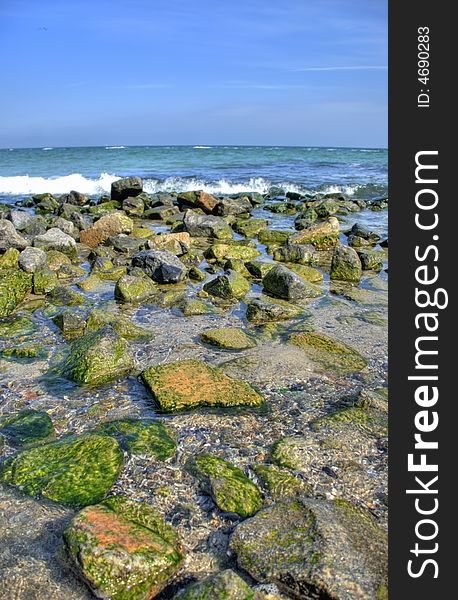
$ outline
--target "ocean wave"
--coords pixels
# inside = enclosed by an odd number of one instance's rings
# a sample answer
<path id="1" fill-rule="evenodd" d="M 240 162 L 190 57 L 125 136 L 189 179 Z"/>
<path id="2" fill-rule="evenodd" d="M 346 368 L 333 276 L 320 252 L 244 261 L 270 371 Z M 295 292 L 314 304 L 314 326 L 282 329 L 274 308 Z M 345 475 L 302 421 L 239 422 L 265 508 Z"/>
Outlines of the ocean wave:
<path id="1" fill-rule="evenodd" d="M 194 146 L 193 145 L 193 149 L 208 149 L 212 148 L 212 146 L 198 145 Z"/>
<path id="2" fill-rule="evenodd" d="M 55 148 L 51 147 L 43 147 L 42 150 L 45 151 L 53 150 Z"/>
<path id="3" fill-rule="evenodd" d="M 114 149 L 125 149 L 126 147 L 122 145 L 118 145 L 120 146 L 106 146 L 105 149 L 111 149 L 109 150 Z"/>
<path id="4" fill-rule="evenodd" d="M 80 174 L 76 173 L 70 175 L 51 178 L 23 176 L 18 176 L 0 177 L 0 193 L 10 195 L 20 195 L 46 193 L 58 194 L 65 193 L 75 190 L 88 195 L 94 195 L 109 191 L 111 187 L 111 183 L 120 177 L 103 173 L 96 179 L 87 178 Z"/>

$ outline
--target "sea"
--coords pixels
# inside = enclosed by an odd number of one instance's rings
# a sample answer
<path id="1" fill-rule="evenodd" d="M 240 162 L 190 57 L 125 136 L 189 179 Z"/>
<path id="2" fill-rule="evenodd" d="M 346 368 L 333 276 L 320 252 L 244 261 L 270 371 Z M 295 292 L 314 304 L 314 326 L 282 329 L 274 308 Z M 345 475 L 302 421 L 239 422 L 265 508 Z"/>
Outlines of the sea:
<path id="1" fill-rule="evenodd" d="M 94 147 L 51 147 L 23 149 L 9 148 L 0 149 L 0 201 L 11 202 L 12 198 L 47 192 L 59 194 L 75 190 L 93 197 L 110 191 L 111 183 L 120 177 L 137 175 L 143 178 L 145 191 L 152 193 L 159 191 L 184 191 L 201 189 L 214 194 L 226 194 L 254 191 L 265 193 L 272 186 L 280 186 L 287 191 L 310 192 L 342 192 L 350 196 L 366 199 L 387 195 L 387 150 L 366 148 L 254 146 L 126 146 L 121 145 Z"/>

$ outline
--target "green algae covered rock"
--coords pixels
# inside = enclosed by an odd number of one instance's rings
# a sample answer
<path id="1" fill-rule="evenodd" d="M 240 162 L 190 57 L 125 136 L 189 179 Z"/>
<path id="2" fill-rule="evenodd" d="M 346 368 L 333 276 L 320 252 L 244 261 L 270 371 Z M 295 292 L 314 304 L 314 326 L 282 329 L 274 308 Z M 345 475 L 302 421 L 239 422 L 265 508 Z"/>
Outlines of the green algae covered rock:
<path id="1" fill-rule="evenodd" d="M 210 259 L 214 259 L 220 261 L 228 259 L 233 259 L 250 260 L 255 258 L 261 254 L 257 249 L 245 245 L 227 244 L 213 244 L 204 254 L 205 258 Z"/>
<path id="2" fill-rule="evenodd" d="M 387 537 L 368 513 L 342 500 L 331 502 L 326 500 L 303 498 L 277 503 L 260 511 L 253 517 L 239 524 L 231 537 L 230 548 L 236 553 L 238 566 L 246 571 L 259 582 L 277 583 L 294 597 L 310 597 L 331 598 L 337 600 L 370 600 L 380 597 L 381 590 L 385 589 L 387 578 Z"/>
<path id="3" fill-rule="evenodd" d="M 33 275 L 33 290 L 35 294 L 39 295 L 46 294 L 50 293 L 53 289 L 57 287 L 58 283 L 58 277 L 55 271 L 52 270 L 48 267 L 44 267 L 36 270 Z"/>
<path id="4" fill-rule="evenodd" d="M 253 348 L 256 344 L 254 340 L 247 335 L 242 329 L 227 327 L 225 328 L 212 329 L 204 331 L 201 335 L 201 341 L 223 349 L 241 350 L 249 348 Z"/>
<path id="5" fill-rule="evenodd" d="M 211 295 L 227 300 L 234 299 L 241 299 L 250 291 L 250 284 L 241 274 L 236 271 L 230 271 L 223 275 L 219 276 L 205 284 L 203 289 Z"/>
<path id="6" fill-rule="evenodd" d="M 258 279 L 262 279 L 268 272 L 271 269 L 276 265 L 272 262 L 254 261 L 248 261 L 245 265 L 250 274 L 254 277 Z"/>
<path id="7" fill-rule="evenodd" d="M 190 585 L 176 595 L 172 600 L 254 600 L 261 599 L 261 595 L 255 593 L 241 577 L 228 568 L 227 570 L 214 574 L 202 580 Z"/>
<path id="8" fill-rule="evenodd" d="M 261 244 L 271 245 L 272 244 L 282 244 L 286 243 L 293 233 L 290 231 L 275 230 L 267 229 L 262 229 L 258 235 L 258 239 Z"/>
<path id="9" fill-rule="evenodd" d="M 308 331 L 290 334 L 289 342 L 303 349 L 313 361 L 328 370 L 334 371 L 338 374 L 343 375 L 353 372 L 362 370 L 367 364 L 367 360 L 356 351 L 345 344 L 324 334 Z"/>
<path id="10" fill-rule="evenodd" d="M 114 496 L 99 504 L 88 507 L 77 513 L 64 533 L 65 545 L 76 571 L 92 590 L 96 596 L 116 600 L 149 600 L 157 595 L 181 566 L 183 559 L 183 550 L 177 534 L 173 528 L 164 521 L 162 517 L 147 504 L 133 501 L 121 496 Z"/>
<path id="11" fill-rule="evenodd" d="M 303 279 L 311 283 L 321 283 L 323 280 L 323 276 L 321 272 L 317 269 L 307 265 L 303 265 L 298 263 L 286 263 L 285 266 L 299 275 Z"/>
<path id="12" fill-rule="evenodd" d="M 42 443 L 52 440 L 55 436 L 54 428 L 51 419 L 47 413 L 42 411 L 26 410 L 0 418 L 0 434 L 4 436 L 12 446 L 25 446 Z"/>
<path id="13" fill-rule="evenodd" d="M 10 347 L 3 349 L 0 353 L 2 357 L 13 361 L 17 360 L 21 361 L 25 360 L 28 361 L 47 357 L 46 356 L 46 353 L 40 345 L 36 344 L 26 344 L 21 346 Z"/>
<path id="14" fill-rule="evenodd" d="M 183 315 L 187 317 L 200 315 L 207 314 L 211 312 L 209 307 L 204 301 L 194 298 L 187 298 L 182 301 L 179 307 Z"/>
<path id="15" fill-rule="evenodd" d="M 311 491 L 308 485 L 301 479 L 292 474 L 289 470 L 273 465 L 253 465 L 253 469 L 262 484 L 267 490 L 271 497 L 275 500 L 295 497 L 299 494 L 303 494 Z"/>
<path id="16" fill-rule="evenodd" d="M 246 317 L 248 321 L 256 325 L 279 321 L 288 320 L 298 316 L 304 312 L 302 308 L 281 299 L 274 299 L 264 295 L 260 298 L 256 298 L 247 303 Z"/>
<path id="17" fill-rule="evenodd" d="M 323 292 L 320 288 L 309 282 L 304 280 L 300 275 L 283 265 L 279 264 L 269 270 L 262 280 L 263 287 L 266 291 L 271 294 L 282 299 L 289 300 L 311 299 L 321 296 Z"/>
<path id="18" fill-rule="evenodd" d="M 357 283 L 360 281 L 362 273 L 362 266 L 360 258 L 357 253 L 353 248 L 345 246 L 338 246 L 335 250 L 332 258 L 330 274 L 330 278 L 333 280 L 345 281 Z"/>
<path id="19" fill-rule="evenodd" d="M 98 432 L 115 437 L 118 441 L 121 447 L 132 454 L 140 454 L 149 456 L 157 459 L 163 461 L 173 456 L 176 450 L 176 443 L 167 427 L 162 423 L 158 421 L 151 421 L 131 419 L 125 419 L 108 422 L 103 424 L 97 428 Z"/>
<path id="20" fill-rule="evenodd" d="M 157 293 L 157 287 L 153 281 L 148 277 L 140 277 L 129 275 L 123 275 L 116 283 L 114 292 L 115 298 L 127 303 L 139 303 L 147 300 Z"/>
<path id="21" fill-rule="evenodd" d="M 265 219 L 242 219 L 235 222 L 233 226 L 232 226 L 235 232 L 245 236 L 245 237 L 252 238 L 259 234 L 262 230 L 266 229 L 268 225 L 268 221 Z"/>
<path id="22" fill-rule="evenodd" d="M 151 338 L 152 334 L 150 331 L 134 323 L 128 318 L 103 309 L 93 309 L 88 315 L 86 326 L 88 331 L 96 331 L 109 324 L 117 334 L 126 339 L 132 339 Z"/>
<path id="23" fill-rule="evenodd" d="M 26 317 L 17 317 L 11 320 L 0 322 L 0 338 L 6 337 L 7 338 L 30 335 L 36 331 L 39 327 L 32 321 Z"/>
<path id="24" fill-rule="evenodd" d="M 123 454 L 116 439 L 108 436 L 92 434 L 73 436 L 25 450 L 14 457 L 7 459 L 0 467 L 0 479 L 18 487 L 27 494 L 34 496 L 40 495 L 59 503 L 71 506 L 84 506 L 101 501 L 115 483 L 123 462 Z"/>
<path id="25" fill-rule="evenodd" d="M 192 472 L 201 482 L 206 492 L 212 496 L 219 509 L 228 513 L 233 513 L 245 518 L 254 515 L 262 506 L 262 498 L 259 488 L 244 474 L 242 470 L 221 458 L 207 454 L 201 454 L 194 457 L 191 466 Z"/>
<path id="26" fill-rule="evenodd" d="M 0 257 L 0 270 L 8 269 L 17 269 L 19 265 L 18 261 L 20 253 L 18 249 L 14 248 L 8 248 Z"/>
<path id="27" fill-rule="evenodd" d="M 308 227 L 294 234 L 288 241 L 292 244 L 310 244 L 318 250 L 323 250 L 335 247 L 339 243 L 340 226 L 337 218 L 332 216 L 323 221 L 313 223 Z"/>
<path id="28" fill-rule="evenodd" d="M 18 269 L 16 270 L 6 270 L 0 271 L 0 318 L 10 315 L 14 310 L 25 298 L 32 290 L 32 275 Z"/>
<path id="29" fill-rule="evenodd" d="M 85 303 L 85 297 L 81 294 L 70 287 L 64 286 L 55 286 L 51 291 L 49 295 L 49 299 L 51 303 L 57 306 L 76 306 L 81 305 Z"/>
<path id="30" fill-rule="evenodd" d="M 88 333 L 72 342 L 69 354 L 62 366 L 62 375 L 80 384 L 100 385 L 125 376 L 132 371 L 134 364 L 133 356 L 124 339 L 116 333 L 110 325 L 106 325 L 97 331 Z"/>
<path id="31" fill-rule="evenodd" d="M 168 412 L 172 412 L 204 406 L 218 406 L 227 407 L 243 405 L 248 406 L 260 406 L 263 402 L 263 398 L 246 382 L 227 376 L 221 369 L 197 360 L 185 360 L 148 368 L 141 374 L 146 387 L 150 390 L 161 409 Z"/>

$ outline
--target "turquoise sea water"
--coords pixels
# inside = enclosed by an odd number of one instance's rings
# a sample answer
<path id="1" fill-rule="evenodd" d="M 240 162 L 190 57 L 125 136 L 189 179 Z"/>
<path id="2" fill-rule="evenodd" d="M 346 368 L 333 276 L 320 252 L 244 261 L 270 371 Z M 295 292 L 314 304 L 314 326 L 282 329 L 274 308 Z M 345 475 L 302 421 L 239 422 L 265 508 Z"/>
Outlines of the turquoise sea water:
<path id="1" fill-rule="evenodd" d="M 9 149 L 0 149 L 0 198 L 5 200 L 41 192 L 65 193 L 73 189 L 93 196 L 110 190 L 111 182 L 122 176 L 139 175 L 144 179 L 145 191 L 152 192 L 161 190 L 176 191 L 202 189 L 214 193 L 233 193 L 251 190 L 265 192 L 272 185 L 280 185 L 291 191 L 340 191 L 365 199 L 387 194 L 387 149 L 241 146 L 187 146 L 109 147 Z"/>

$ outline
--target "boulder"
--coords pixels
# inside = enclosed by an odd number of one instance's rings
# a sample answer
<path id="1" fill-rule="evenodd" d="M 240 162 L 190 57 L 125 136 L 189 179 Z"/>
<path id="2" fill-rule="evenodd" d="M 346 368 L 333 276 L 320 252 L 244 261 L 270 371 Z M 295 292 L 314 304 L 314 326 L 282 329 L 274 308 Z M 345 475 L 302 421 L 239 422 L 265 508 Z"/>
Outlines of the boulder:
<path id="1" fill-rule="evenodd" d="M 158 283 L 164 284 L 167 283 L 177 283 L 183 280 L 186 275 L 187 270 L 184 264 L 171 252 L 158 250 L 147 250 L 137 253 L 132 260 L 132 266 L 141 268 L 149 277 Z"/>
<path id="2" fill-rule="evenodd" d="M 204 290 L 211 295 L 221 298 L 225 300 L 240 299 L 247 295 L 250 289 L 250 284 L 241 274 L 236 271 L 229 271 L 228 273 L 218 276 L 204 285 Z"/>
<path id="3" fill-rule="evenodd" d="M 110 325 L 106 325 L 94 332 L 87 333 L 73 342 L 68 356 L 64 361 L 62 368 L 63 375 L 79 384 L 98 385 L 120 378 L 130 373 L 134 366 L 134 359 L 124 339 L 114 331 Z"/>
<path id="4" fill-rule="evenodd" d="M 57 228 L 74 238 L 76 238 L 78 234 L 77 228 L 73 222 L 62 217 L 57 217 L 53 222 L 53 226 Z"/>
<path id="5" fill-rule="evenodd" d="M 38 248 L 33 247 L 29 247 L 24 250 L 21 253 L 18 260 L 19 265 L 24 271 L 28 273 L 32 273 L 47 266 L 47 255 L 45 251 Z"/>
<path id="6" fill-rule="evenodd" d="M 317 259 L 317 252 L 313 246 L 309 244 L 293 244 L 289 243 L 285 245 L 275 249 L 273 253 L 273 258 L 275 261 L 287 263 L 295 263 L 305 265 L 310 265 L 315 263 Z"/>
<path id="7" fill-rule="evenodd" d="M 249 246 L 243 245 L 230 244 L 218 243 L 219 244 L 214 244 L 207 249 L 204 253 L 205 258 L 210 259 L 214 259 L 220 261 L 231 259 L 251 260 L 257 257 L 261 254 L 257 249 Z"/>
<path id="8" fill-rule="evenodd" d="M 258 235 L 262 231 L 267 228 L 269 222 L 265 219 L 244 219 L 236 221 L 232 226 L 235 232 L 245 236 L 245 237 L 252 238 Z"/>
<path id="9" fill-rule="evenodd" d="M 212 600 L 271 600 L 259 592 L 254 592 L 244 580 L 232 570 L 228 569 L 214 574 L 188 586 L 173 597 L 173 600 L 201 600 L 205 599 Z"/>
<path id="10" fill-rule="evenodd" d="M 166 250 L 178 256 L 185 254 L 189 251 L 191 244 L 191 239 L 189 233 L 185 232 L 178 232 L 176 233 L 168 233 L 160 234 L 148 241 L 148 247 L 152 249 L 161 250 Z"/>
<path id="11" fill-rule="evenodd" d="M 239 524 L 231 537 L 230 548 L 237 556 L 238 566 L 260 582 L 277 583 L 296 598 L 312 597 L 332 598 L 336 600 L 368 600 L 387 597 L 387 537 L 370 514 L 344 501 L 338 500 L 332 502 L 321 499 L 312 499 L 304 496 L 299 499 L 277 503 L 260 511 L 253 517 Z"/>
<path id="12" fill-rule="evenodd" d="M 0 480 L 19 487 L 25 493 L 34 496 L 41 496 L 62 504 L 75 507 L 89 505 L 101 501 L 114 484 L 119 474 L 123 461 L 123 454 L 116 440 L 112 437 L 95 434 L 85 434 L 80 436 L 66 436 L 60 440 L 24 450 L 15 456 L 8 459 L 0 466 Z"/>
<path id="13" fill-rule="evenodd" d="M 75 515 L 64 533 L 64 541 L 68 554 L 77 573 L 89 586 L 97 597 L 123 600 L 150 600 L 156 596 L 179 569 L 183 561 L 183 549 L 176 532 L 161 516 L 146 503 L 134 501 L 122 496 L 114 496 L 99 504 L 88 507 Z"/>
<path id="14" fill-rule="evenodd" d="M 64 194 L 59 197 L 59 202 L 62 204 L 67 204 L 79 206 L 83 206 L 89 203 L 89 197 L 77 191 L 72 190 L 68 194 Z"/>
<path id="15" fill-rule="evenodd" d="M 32 279 L 31 275 L 19 269 L 15 270 L 8 270 L 0 271 L 0 318 L 5 317 L 12 313 L 17 306 L 23 301 L 28 293 L 32 291 Z"/>
<path id="16" fill-rule="evenodd" d="M 13 446 L 18 446 L 25 447 L 44 443 L 52 440 L 55 436 L 54 428 L 50 417 L 46 412 L 30 409 L 26 409 L 0 418 L 0 435 L 7 439 L 8 443 Z"/>
<path id="17" fill-rule="evenodd" d="M 25 249 L 26 247 L 30 245 L 28 241 L 17 232 L 12 222 L 8 220 L 4 219 L 0 219 L 0 251 L 3 252 L 11 248 L 15 248 L 21 250 Z"/>
<path id="18" fill-rule="evenodd" d="M 118 180 L 112 183 L 111 188 L 111 199 L 113 200 L 122 202 L 124 200 L 129 197 L 135 197 L 142 193 L 143 189 L 143 185 L 142 181 L 140 177 L 126 177 Z"/>
<path id="19" fill-rule="evenodd" d="M 303 280 L 298 274 L 282 265 L 276 265 L 263 278 L 262 283 L 265 291 L 277 297 L 287 300 L 296 300 L 314 298 L 318 297 L 322 295 L 322 291 L 315 285 Z"/>
<path id="20" fill-rule="evenodd" d="M 323 221 L 317 222 L 291 236 L 289 240 L 290 244 L 310 244 L 319 250 L 329 249 L 335 247 L 339 240 L 340 227 L 338 219 L 335 217 L 330 217 Z"/>
<path id="21" fill-rule="evenodd" d="M 213 213 L 218 216 L 224 216 L 246 214 L 251 212 L 253 208 L 251 203 L 248 198 L 243 196 L 235 198 L 228 197 L 220 200 L 213 210 Z"/>
<path id="22" fill-rule="evenodd" d="M 241 350 L 255 347 L 256 344 L 254 340 L 245 333 L 242 329 L 233 327 L 222 327 L 224 328 L 213 329 L 209 329 L 203 332 L 200 337 L 201 341 L 222 349 Z"/>
<path id="23" fill-rule="evenodd" d="M 123 233 L 130 233 L 133 229 L 134 225 L 132 220 L 124 212 L 119 211 L 115 212 L 111 212 L 103 216 L 89 228 L 80 232 L 80 242 L 92 248 L 94 248 L 108 240 L 111 237 Z"/>
<path id="24" fill-rule="evenodd" d="M 263 402 L 263 398 L 246 382 L 227 376 L 222 369 L 207 364 L 197 360 L 184 360 L 172 363 L 154 366 L 146 369 L 142 374 L 142 379 L 161 409 L 167 412 L 172 412 L 205 406 L 217 406 L 226 407 L 243 405 L 250 406 L 260 406 Z"/>
<path id="25" fill-rule="evenodd" d="M 191 468 L 192 472 L 200 481 L 204 491 L 211 495 L 217 507 L 225 513 L 234 514 L 243 518 L 250 517 L 262 508 L 262 498 L 259 488 L 246 476 L 242 470 L 222 458 L 208 454 L 199 454 L 192 459 Z"/>
<path id="26" fill-rule="evenodd" d="M 180 208 L 180 209 L 193 208 L 199 208 L 208 214 L 212 213 L 218 203 L 218 199 L 212 195 L 203 191 L 191 191 L 180 193 L 177 197 L 177 202 Z"/>
<path id="27" fill-rule="evenodd" d="M 121 420 L 111 421 L 104 423 L 97 428 L 96 432 L 115 437 L 122 448 L 129 453 L 142 455 L 162 461 L 170 458 L 176 453 L 176 443 L 169 429 L 161 421 L 153 421 L 133 419 L 123 419 Z"/>
<path id="28" fill-rule="evenodd" d="M 123 302 L 130 303 L 140 303 L 147 300 L 157 293 L 157 288 L 154 282 L 148 277 L 141 277 L 130 275 L 123 275 L 116 283 L 114 292 L 115 298 Z"/>
<path id="29" fill-rule="evenodd" d="M 368 270 L 381 271 L 383 267 L 383 263 L 385 259 L 385 253 L 371 248 L 359 248 L 357 251 L 363 270 Z"/>
<path id="30" fill-rule="evenodd" d="M 123 200 L 122 207 L 125 212 L 130 216 L 139 216 L 143 214 L 145 209 L 145 205 L 143 199 L 139 196 L 133 197 L 128 197 Z"/>
<path id="31" fill-rule="evenodd" d="M 76 243 L 74 238 L 55 227 L 53 227 L 46 232 L 45 234 L 36 236 L 33 242 L 33 246 L 46 251 L 55 250 L 63 253 L 71 257 L 76 257 Z"/>
<path id="32" fill-rule="evenodd" d="M 246 317 L 248 321 L 256 325 L 272 322 L 288 320 L 296 317 L 303 313 L 303 309 L 280 299 L 272 299 L 267 296 L 262 296 L 264 297 L 254 299 L 247 303 Z"/>
<path id="33" fill-rule="evenodd" d="M 192 237 L 207 237 L 219 239 L 233 239 L 232 231 L 226 221 L 221 217 L 209 215 L 201 215 L 189 209 L 185 214 L 183 222 L 186 230 Z"/>
<path id="34" fill-rule="evenodd" d="M 17 231 L 24 231 L 27 227 L 34 219 L 33 215 L 28 212 L 21 210 L 11 210 L 9 214 L 9 219 L 12 223 L 14 227 Z"/>
<path id="35" fill-rule="evenodd" d="M 330 274 L 330 278 L 333 280 L 345 281 L 357 283 L 360 281 L 362 273 L 362 266 L 361 261 L 356 251 L 352 248 L 345 246 L 338 246 L 335 250 L 332 258 Z"/>
<path id="36" fill-rule="evenodd" d="M 287 231 L 268 229 L 262 229 L 258 235 L 258 239 L 261 244 L 269 245 L 282 244 L 286 243 L 293 234 L 291 231 Z"/>

